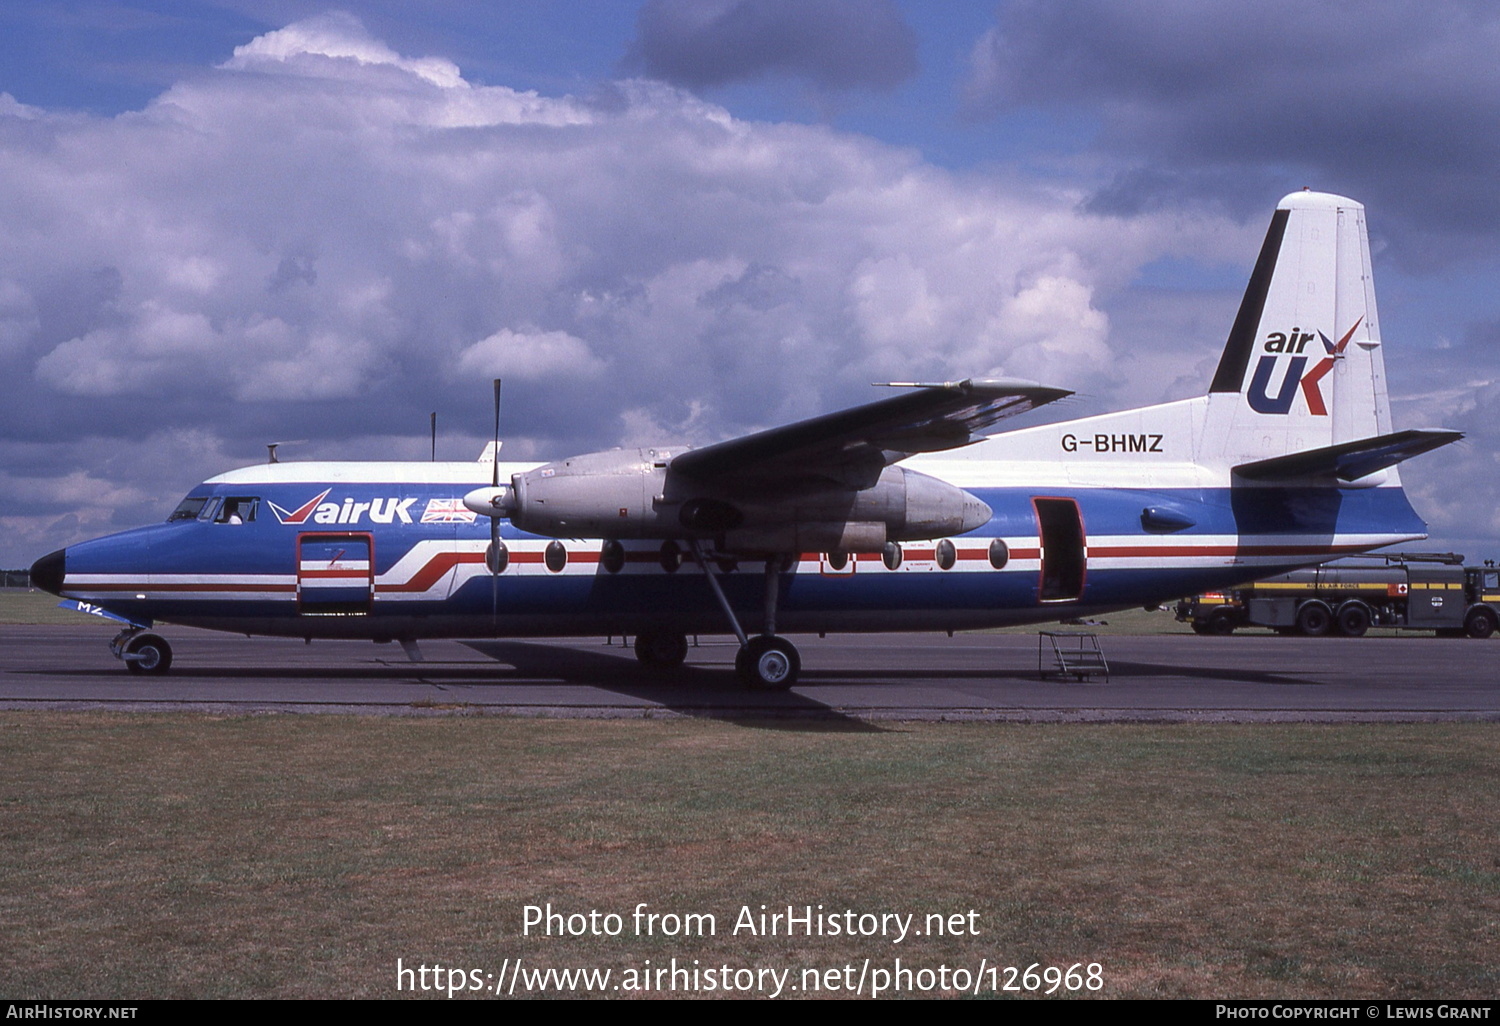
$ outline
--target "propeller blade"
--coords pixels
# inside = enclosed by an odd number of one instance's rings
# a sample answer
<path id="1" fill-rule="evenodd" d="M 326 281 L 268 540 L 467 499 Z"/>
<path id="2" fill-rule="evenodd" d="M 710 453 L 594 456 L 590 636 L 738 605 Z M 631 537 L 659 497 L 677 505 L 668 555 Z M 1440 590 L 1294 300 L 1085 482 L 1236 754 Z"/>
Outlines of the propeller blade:
<path id="1" fill-rule="evenodd" d="M 492 582 L 492 618 L 498 615 L 498 560 L 500 541 L 500 520 L 498 516 L 491 515 L 490 520 L 490 548 L 487 554 L 487 562 Z"/>
<path id="2" fill-rule="evenodd" d="M 490 537 L 489 566 L 492 582 L 492 618 L 498 616 L 498 557 L 500 542 L 500 518 L 494 510 L 490 514 Z M 492 488 L 498 488 L 499 484 L 498 458 L 500 437 L 500 416 L 502 379 L 496 377 L 493 381 L 494 399 L 494 446 L 492 450 Z"/>
<path id="3" fill-rule="evenodd" d="M 494 398 L 494 438 L 495 444 L 492 454 L 492 487 L 498 487 L 499 483 L 498 457 L 500 433 L 500 408 L 502 379 L 498 378 L 493 380 Z"/>

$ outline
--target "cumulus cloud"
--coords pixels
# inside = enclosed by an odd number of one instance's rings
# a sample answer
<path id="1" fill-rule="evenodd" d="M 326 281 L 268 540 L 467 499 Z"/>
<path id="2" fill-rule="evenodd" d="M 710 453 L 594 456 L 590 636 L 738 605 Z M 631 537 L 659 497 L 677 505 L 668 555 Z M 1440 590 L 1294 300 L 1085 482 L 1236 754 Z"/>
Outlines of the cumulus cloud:
<path id="1" fill-rule="evenodd" d="M 1096 127 L 1095 155 L 1112 154 L 1117 173 L 1092 199 L 1096 210 L 1127 215 L 1187 201 L 1226 203 L 1239 215 L 1259 210 L 1265 196 L 1304 184 L 1360 197 L 1383 211 L 1382 223 L 1407 264 L 1422 265 L 1478 251 L 1495 254 L 1500 237 L 1500 198 L 1492 184 L 1500 154 L 1500 8 L 1475 0 L 1393 0 L 1357 6 L 1262 0 L 1207 4 L 1160 0 L 1121 4 L 1100 0 L 1019 0 L 1002 6 L 997 23 L 974 45 L 963 93 L 968 113 L 977 119 L 1036 109 L 1082 116 Z"/>
<path id="2" fill-rule="evenodd" d="M 1399 426 L 1441 426 L 1465 431 L 1466 439 L 1402 466 L 1402 478 L 1413 498 L 1414 505 L 1429 523 L 1434 534 L 1473 557 L 1496 558 L 1495 539 L 1500 536 L 1500 319 L 1473 325 L 1460 340 L 1422 359 L 1397 356 L 1389 375 L 1396 380 L 1392 387 L 1393 414 Z"/>
<path id="3" fill-rule="evenodd" d="M 805 79 L 824 89 L 892 88 L 917 73 L 916 36 L 892 0 L 647 0 L 638 14 L 638 34 L 624 62 L 626 69 L 696 90 L 766 75 L 783 75 Z"/>
<path id="4" fill-rule="evenodd" d="M 181 468 L 185 475 L 201 479 L 224 468 L 229 457 L 219 440 L 205 429 L 175 428 L 153 432 L 135 444 L 100 443 L 96 438 L 73 442 L 0 440 L 0 567 L 19 568 L 46 552 L 76 540 L 163 519 L 184 489 L 164 468 Z"/>
<path id="5" fill-rule="evenodd" d="M 1156 321 L 1143 321 L 1129 287 L 1143 265 L 1172 254 L 1249 268 L 1263 231 L 1203 209 L 1121 217 L 1087 211 L 1084 190 L 939 170 L 908 150 L 820 126 L 739 122 L 722 108 L 657 80 L 623 80 L 585 99 L 471 84 L 447 60 L 399 54 L 343 15 L 296 23 L 241 46 L 227 62 L 175 84 L 144 109 L 110 118 L 0 107 L 0 369 L 12 384 L 0 415 L 0 564 L 18 565 L 81 536 L 160 517 L 189 485 L 229 466 L 263 459 L 266 441 L 307 438 L 283 459 L 423 457 L 429 411 L 440 410 L 440 454 L 472 459 L 489 433 L 489 377 L 506 376 L 505 450 L 522 458 L 559 456 L 624 443 L 707 441 L 877 398 L 868 382 L 998 375 L 1036 378 L 1088 393 L 1099 408 L 1192 395 L 1208 380 L 1238 289 L 1192 298 Z"/>
<path id="6" fill-rule="evenodd" d="M 457 367 L 460 374 L 476 378 L 509 376 L 525 381 L 535 381 L 553 377 L 579 376 L 594 377 L 604 368 L 604 364 L 593 355 L 584 341 L 563 331 L 525 333 L 503 329 L 461 351 Z"/>
<path id="7" fill-rule="evenodd" d="M 0 278 L 0 359 L 10 350 L 16 350 L 38 330 L 39 324 L 34 302 L 29 293 L 16 282 Z"/>
<path id="8" fill-rule="evenodd" d="M 42 518 L 6 543 L 98 529 L 100 519 L 144 512 L 140 492 L 165 505 L 200 477 L 262 454 L 265 441 L 308 438 L 289 458 L 385 456 L 425 433 L 428 411 L 441 410 L 448 454 L 469 456 L 486 434 L 489 377 L 506 376 L 508 451 L 554 456 L 633 440 L 655 428 L 700 442 L 870 399 L 869 381 L 1023 372 L 1113 390 L 1096 289 L 1128 278 L 1134 228 L 1077 212 L 1078 196 L 954 178 L 906 151 L 823 127 L 740 123 L 721 108 L 658 81 L 620 81 L 595 98 L 553 97 L 467 82 L 449 61 L 398 54 L 346 15 L 299 21 L 239 47 L 228 61 L 172 86 L 143 110 L 108 119 L 0 105 L 0 368 L 20 385 L 0 410 L 0 442 L 52 455 L 26 474 L 26 494 L 41 503 L 50 481 L 55 506 L 5 514 Z M 78 491 L 65 466 L 110 483 L 86 520 L 63 516 Z M 171 439 L 201 430 L 213 441 L 185 458 Z M 813 7 L 824 25 L 848 15 L 838 4 Z"/>
<path id="9" fill-rule="evenodd" d="M 415 75 L 439 87 L 454 87 L 464 84 L 459 68 L 447 59 L 431 57 L 412 59 L 403 58 L 384 43 L 370 36 L 357 18 L 345 12 L 332 12 L 325 15 L 304 20 L 256 38 L 248 44 L 237 47 L 225 67 L 239 69 L 253 69 L 271 62 L 293 65 L 307 56 L 318 62 L 325 58 L 344 59 L 363 65 L 387 65 Z"/>

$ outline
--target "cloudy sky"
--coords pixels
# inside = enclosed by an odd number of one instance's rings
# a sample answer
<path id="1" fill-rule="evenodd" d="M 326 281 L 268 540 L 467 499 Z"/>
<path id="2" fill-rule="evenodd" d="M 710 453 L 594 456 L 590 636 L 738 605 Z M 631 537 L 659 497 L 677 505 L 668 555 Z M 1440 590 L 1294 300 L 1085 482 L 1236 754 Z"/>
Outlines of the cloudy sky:
<path id="1" fill-rule="evenodd" d="M 869 381 L 1006 374 L 1079 390 L 1071 416 L 1191 396 L 1204 391 L 1275 201 L 1306 185 L 1367 203 L 1397 427 L 1446 426 L 1470 432 L 1466 441 L 1408 465 L 1406 480 L 1439 546 L 1500 558 L 1500 7 L 1487 0 L 1368 0 L 1352 3 L 1057 0 L 936 4 L 898 0 L 522 0 L 312 3 L 299 0 L 52 2 L 0 6 L 0 567 L 24 565 L 60 544 L 158 519 L 199 479 L 264 457 L 265 442 L 291 439 L 285 458 L 426 458 L 429 412 L 439 412 L 441 458 L 475 458 L 489 429 L 489 378 L 505 376 L 507 453 L 522 459 L 652 440 L 706 441 L 872 399 Z"/>

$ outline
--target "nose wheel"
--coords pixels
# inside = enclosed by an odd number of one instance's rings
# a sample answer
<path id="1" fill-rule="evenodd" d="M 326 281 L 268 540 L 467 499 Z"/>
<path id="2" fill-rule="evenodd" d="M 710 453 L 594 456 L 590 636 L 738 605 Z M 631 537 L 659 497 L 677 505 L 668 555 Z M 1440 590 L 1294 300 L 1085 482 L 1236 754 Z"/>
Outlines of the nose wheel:
<path id="1" fill-rule="evenodd" d="M 124 662 L 129 672 L 140 675 L 163 675 L 170 670 L 173 656 L 171 647 L 165 639 L 155 634 L 127 630 L 118 635 L 111 644 L 111 651 Z"/>

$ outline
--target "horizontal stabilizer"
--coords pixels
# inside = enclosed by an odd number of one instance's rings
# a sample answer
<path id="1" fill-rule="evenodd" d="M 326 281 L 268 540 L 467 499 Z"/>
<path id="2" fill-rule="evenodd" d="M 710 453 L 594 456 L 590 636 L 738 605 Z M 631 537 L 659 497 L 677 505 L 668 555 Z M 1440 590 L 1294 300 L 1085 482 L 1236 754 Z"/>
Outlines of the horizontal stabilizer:
<path id="1" fill-rule="evenodd" d="M 1242 478 L 1258 481 L 1274 481 L 1315 477 L 1331 477 L 1344 482 L 1352 482 L 1462 438 L 1463 432 L 1439 429 L 1412 429 L 1243 464 L 1233 469 Z"/>

